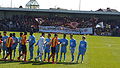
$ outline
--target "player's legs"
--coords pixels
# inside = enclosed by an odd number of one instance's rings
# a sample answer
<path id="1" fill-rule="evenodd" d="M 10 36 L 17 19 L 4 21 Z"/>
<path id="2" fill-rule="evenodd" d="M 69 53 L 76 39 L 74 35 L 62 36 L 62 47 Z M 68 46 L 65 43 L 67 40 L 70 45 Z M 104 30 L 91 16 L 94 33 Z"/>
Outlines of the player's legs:
<path id="1" fill-rule="evenodd" d="M 10 60 L 12 60 L 12 51 L 11 47 L 9 52 L 10 56 Z"/>
<path id="2" fill-rule="evenodd" d="M 50 57 L 50 53 L 48 53 L 48 59 Z"/>
<path id="3" fill-rule="evenodd" d="M 7 55 L 8 50 L 6 46 L 5 45 L 4 43 L 3 45 L 3 49 L 2 47 L 3 53 L 3 60 L 5 57 L 5 55 Z"/>
<path id="4" fill-rule="evenodd" d="M 3 59 L 6 60 L 6 59 L 10 54 L 10 48 L 7 48 L 7 53 L 5 54 L 7 54 L 5 58 Z"/>
<path id="5" fill-rule="evenodd" d="M 14 57 L 12 58 L 15 58 L 16 54 L 16 49 L 14 49 Z"/>
<path id="6" fill-rule="evenodd" d="M 52 52 L 48 59 L 48 62 L 50 62 L 50 60 L 53 55 L 53 54 Z"/>
<path id="7" fill-rule="evenodd" d="M 26 45 L 25 44 L 25 49 L 23 55 L 24 53 L 24 61 L 26 61 L 27 51 Z"/>
<path id="8" fill-rule="evenodd" d="M 51 56 L 52 58 L 52 62 L 54 63 L 55 51 L 55 47 L 51 47 L 51 54 L 49 58 L 48 57 L 48 61 L 49 63 Z"/>
<path id="9" fill-rule="evenodd" d="M 40 53 L 40 61 L 42 61 L 42 57 L 43 53 Z"/>
<path id="10" fill-rule="evenodd" d="M 19 57 L 21 55 L 21 51 L 19 51 Z"/>
<path id="11" fill-rule="evenodd" d="M 82 55 L 81 63 L 83 63 L 84 57 L 84 55 Z"/>
<path id="12" fill-rule="evenodd" d="M 44 62 L 46 59 L 46 55 L 47 53 L 45 51 L 44 56 Z"/>
<path id="13" fill-rule="evenodd" d="M 61 51 L 60 58 L 60 63 L 62 59 L 62 53 Z"/>
<path id="14" fill-rule="evenodd" d="M 74 60 L 74 53 L 71 53 L 72 57 L 72 63 Z"/>
<path id="15" fill-rule="evenodd" d="M 19 57 L 16 59 L 20 60 L 20 57 L 23 56 L 24 50 L 24 45 L 20 45 L 19 50 Z"/>
<path id="16" fill-rule="evenodd" d="M 76 63 L 77 61 L 77 64 L 80 57 L 80 54 L 78 54 L 77 59 Z"/>
<path id="17" fill-rule="evenodd" d="M 58 60 L 58 51 L 56 54 L 56 63 Z"/>
<path id="18" fill-rule="evenodd" d="M 74 50 L 76 49 L 72 48 L 71 47 L 71 51 L 72 61 L 71 62 L 75 61 L 74 60 Z"/>
<path id="19" fill-rule="evenodd" d="M 66 53 L 64 53 L 64 63 L 66 59 Z"/>
<path id="20" fill-rule="evenodd" d="M 30 55 L 30 59 L 29 60 L 33 59 L 33 48 L 29 48 Z"/>
<path id="21" fill-rule="evenodd" d="M 22 47 L 23 46 L 19 45 L 19 57 L 22 53 Z"/>
<path id="22" fill-rule="evenodd" d="M 52 59 L 52 63 L 54 63 L 55 53 L 53 53 Z"/>
<path id="23" fill-rule="evenodd" d="M 42 61 L 42 57 L 43 53 L 41 53 L 35 58 L 35 62 L 40 56 L 40 61 Z"/>
<path id="24" fill-rule="evenodd" d="M 5 51 L 7 51 L 3 49 L 3 58 L 5 58 Z"/>

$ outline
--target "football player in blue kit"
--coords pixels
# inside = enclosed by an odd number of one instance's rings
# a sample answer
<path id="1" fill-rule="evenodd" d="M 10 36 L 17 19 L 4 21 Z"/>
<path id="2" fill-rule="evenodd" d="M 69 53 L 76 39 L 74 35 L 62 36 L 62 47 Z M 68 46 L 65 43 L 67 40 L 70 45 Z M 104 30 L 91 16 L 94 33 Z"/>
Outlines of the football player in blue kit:
<path id="1" fill-rule="evenodd" d="M 60 63 L 62 59 L 62 54 L 64 54 L 64 63 L 66 59 L 66 54 L 67 50 L 68 40 L 66 38 L 66 34 L 64 34 L 63 36 L 63 40 L 62 38 L 60 42 L 61 44 L 61 50 L 60 59 Z"/>
<path id="2" fill-rule="evenodd" d="M 46 43 L 45 44 L 44 57 L 44 61 L 46 61 L 46 54 L 48 54 L 48 59 L 50 55 L 50 49 L 51 43 L 50 45 L 51 40 L 50 36 L 51 38 L 51 34 L 48 34 L 48 38 L 45 39 Z"/>
<path id="3" fill-rule="evenodd" d="M 30 32 L 30 35 L 28 40 L 29 42 L 29 48 L 30 56 L 29 60 L 32 60 L 33 59 L 34 51 L 34 45 L 36 42 L 35 35 L 34 37 L 33 32 Z"/>
<path id="4" fill-rule="evenodd" d="M 83 62 L 84 56 L 86 52 L 87 46 L 87 41 L 85 40 L 86 38 L 84 35 L 82 38 L 82 41 L 80 41 L 79 50 L 78 57 L 77 58 L 77 62 L 76 60 L 77 64 L 80 56 L 81 55 L 82 56 L 81 61 L 82 64 Z"/>
<path id="5" fill-rule="evenodd" d="M 15 58 L 16 54 L 16 48 L 18 44 L 18 38 L 17 38 L 15 33 L 14 32 L 12 37 L 14 41 L 14 42 L 12 46 L 12 50 L 14 51 L 14 55 L 13 58 Z"/>
<path id="6" fill-rule="evenodd" d="M 7 34 L 7 32 L 5 30 L 3 33 L 4 36 L 2 38 L 3 44 L 2 48 L 3 52 L 3 58 L 4 60 L 5 56 L 7 53 L 6 41 L 8 37 Z"/>
<path id="7" fill-rule="evenodd" d="M 76 41 L 73 37 L 73 35 L 70 35 L 70 48 L 72 59 L 73 60 L 70 62 L 74 62 L 74 53 L 76 46 Z"/>

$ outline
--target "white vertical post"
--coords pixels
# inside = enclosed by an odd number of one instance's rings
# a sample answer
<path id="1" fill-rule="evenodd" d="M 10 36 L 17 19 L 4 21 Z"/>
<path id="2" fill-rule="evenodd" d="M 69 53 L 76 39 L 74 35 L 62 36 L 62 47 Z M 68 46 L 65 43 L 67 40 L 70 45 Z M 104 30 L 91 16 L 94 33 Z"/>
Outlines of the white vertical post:
<path id="1" fill-rule="evenodd" d="M 79 11 L 81 8 L 81 0 L 79 0 Z"/>
<path id="2" fill-rule="evenodd" d="M 12 7 L 12 0 L 11 1 L 11 9 Z"/>

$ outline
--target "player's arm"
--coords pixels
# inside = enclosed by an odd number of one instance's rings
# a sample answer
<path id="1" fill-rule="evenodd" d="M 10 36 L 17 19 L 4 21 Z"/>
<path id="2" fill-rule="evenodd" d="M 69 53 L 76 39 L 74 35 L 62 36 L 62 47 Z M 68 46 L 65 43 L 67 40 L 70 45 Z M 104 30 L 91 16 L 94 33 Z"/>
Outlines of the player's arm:
<path id="1" fill-rule="evenodd" d="M 68 39 L 66 42 L 66 47 L 68 44 Z"/>
<path id="2" fill-rule="evenodd" d="M 34 42 L 33 41 L 34 45 L 36 42 L 36 38 L 35 37 L 33 38 Z"/>
<path id="3" fill-rule="evenodd" d="M 26 40 L 26 42 L 30 42 L 30 36 L 29 39 Z"/>
<path id="4" fill-rule="evenodd" d="M 76 40 L 74 40 L 74 44 L 76 48 Z"/>
<path id="5" fill-rule="evenodd" d="M 19 43 L 19 40 L 16 36 L 16 43 Z"/>
<path id="6" fill-rule="evenodd" d="M 71 40 L 70 42 L 69 48 L 70 50 Z"/>
<path id="7" fill-rule="evenodd" d="M 15 42 L 12 38 L 11 40 L 11 44 L 12 46 Z"/>
<path id="8" fill-rule="evenodd" d="M 38 45 L 39 41 L 39 39 L 35 45 L 36 47 Z"/>
<path id="9" fill-rule="evenodd" d="M 85 45 L 86 45 L 85 49 L 86 47 L 86 50 L 88 45 L 87 44 L 87 41 Z"/>

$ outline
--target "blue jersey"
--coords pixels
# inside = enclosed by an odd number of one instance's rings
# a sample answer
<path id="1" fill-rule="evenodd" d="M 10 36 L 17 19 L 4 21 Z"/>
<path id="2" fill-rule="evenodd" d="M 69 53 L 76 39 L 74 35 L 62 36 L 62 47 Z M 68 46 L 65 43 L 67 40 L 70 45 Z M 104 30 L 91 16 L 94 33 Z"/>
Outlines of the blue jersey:
<path id="1" fill-rule="evenodd" d="M 67 49 L 68 48 L 66 48 L 68 44 L 68 40 L 63 38 L 63 39 L 60 40 L 61 46 L 61 52 L 66 53 Z"/>
<path id="2" fill-rule="evenodd" d="M 56 47 L 56 53 L 58 53 L 60 49 L 60 45 L 59 43 Z M 58 43 L 59 42 L 62 40 L 58 39 Z"/>
<path id="3" fill-rule="evenodd" d="M 6 43 L 6 39 L 7 41 L 8 36 L 4 36 L 3 38 L 2 36 L 3 44 L 4 46 Z"/>
<path id="4" fill-rule="evenodd" d="M 51 39 L 48 38 L 44 41 L 46 41 L 45 47 L 45 51 L 46 53 L 50 53 L 50 45 Z"/>
<path id="5" fill-rule="evenodd" d="M 80 41 L 79 50 L 78 56 L 79 55 L 84 55 L 86 51 L 87 46 L 87 42 L 85 41 Z"/>
<path id="6" fill-rule="evenodd" d="M 87 42 L 85 41 L 80 41 L 79 50 L 79 51 L 82 50 L 86 50 L 87 46 Z"/>
<path id="7" fill-rule="evenodd" d="M 70 46 L 71 48 L 75 48 L 76 46 L 76 40 L 75 39 L 71 39 L 70 42 Z"/>
<path id="8" fill-rule="evenodd" d="M 6 43 L 6 39 L 7 41 L 8 36 L 4 36 L 3 38 L 2 36 L 3 44 L 3 50 L 7 50 Z"/>
<path id="9" fill-rule="evenodd" d="M 18 38 L 19 46 L 19 51 L 22 51 L 22 42 L 21 44 L 22 37 L 20 37 Z"/>
<path id="10" fill-rule="evenodd" d="M 29 40 L 29 47 L 33 47 L 34 43 L 36 42 L 35 38 L 36 37 L 32 35 L 33 36 L 29 36 L 28 42 Z"/>
<path id="11" fill-rule="evenodd" d="M 12 49 L 16 49 L 16 48 L 18 44 L 18 38 L 16 37 L 12 37 L 14 41 L 14 44 L 12 45 Z"/>

